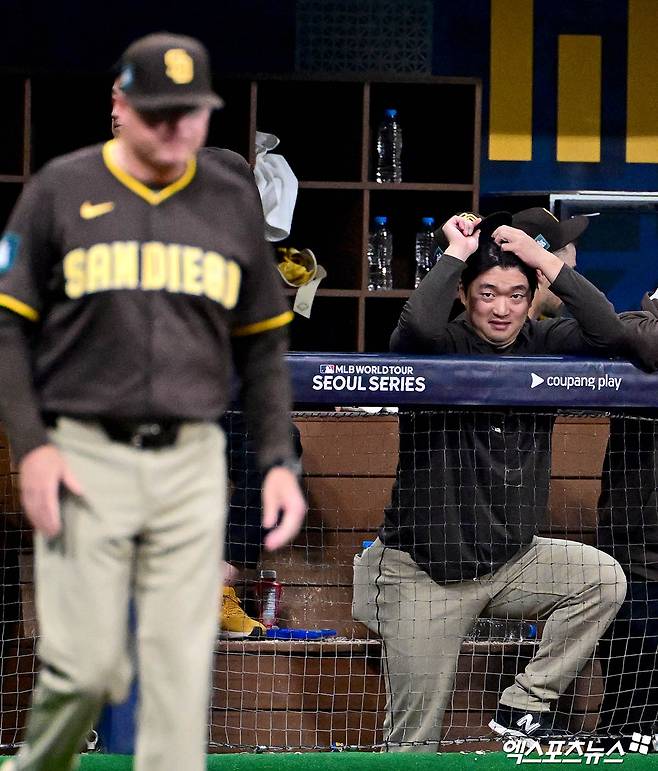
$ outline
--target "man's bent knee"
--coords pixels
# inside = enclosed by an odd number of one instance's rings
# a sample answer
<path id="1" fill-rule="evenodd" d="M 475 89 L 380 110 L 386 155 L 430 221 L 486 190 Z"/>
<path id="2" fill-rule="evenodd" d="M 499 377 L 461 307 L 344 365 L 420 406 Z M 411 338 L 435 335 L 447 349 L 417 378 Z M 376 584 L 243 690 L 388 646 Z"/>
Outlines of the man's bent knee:
<path id="1" fill-rule="evenodd" d="M 604 555 L 606 559 L 601 559 L 600 570 L 600 581 L 601 601 L 615 607 L 615 613 L 619 610 L 625 599 L 627 587 L 627 579 L 619 563 L 612 557 L 608 555 Z"/>
<path id="2" fill-rule="evenodd" d="M 593 547 L 588 547 L 583 553 L 583 559 L 589 586 L 598 593 L 600 604 L 614 608 L 615 614 L 625 599 L 627 582 L 623 569 L 614 557 Z"/>

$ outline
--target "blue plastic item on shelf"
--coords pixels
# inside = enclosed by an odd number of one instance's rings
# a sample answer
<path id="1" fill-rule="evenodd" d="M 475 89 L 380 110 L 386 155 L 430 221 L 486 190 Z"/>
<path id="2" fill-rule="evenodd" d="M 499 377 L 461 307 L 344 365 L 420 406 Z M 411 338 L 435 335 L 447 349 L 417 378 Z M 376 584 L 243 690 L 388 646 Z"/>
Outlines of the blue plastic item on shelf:
<path id="1" fill-rule="evenodd" d="M 329 637 L 336 637 L 337 631 L 333 629 L 305 629 L 283 628 L 273 628 L 267 630 L 266 635 L 267 639 L 302 640 L 317 640 Z"/>

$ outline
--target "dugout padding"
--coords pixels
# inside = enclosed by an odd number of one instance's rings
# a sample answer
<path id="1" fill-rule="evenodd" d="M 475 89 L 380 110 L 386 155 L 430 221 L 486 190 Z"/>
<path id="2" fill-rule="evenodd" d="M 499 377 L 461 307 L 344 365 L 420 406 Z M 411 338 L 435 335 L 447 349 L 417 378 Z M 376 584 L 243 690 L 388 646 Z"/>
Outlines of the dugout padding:
<path id="1" fill-rule="evenodd" d="M 330 627 L 351 640 L 368 640 L 366 628 L 351 619 L 352 561 L 363 540 L 374 538 L 393 484 L 398 450 L 398 424 L 396 415 L 310 414 L 296 416 L 304 450 L 304 483 L 309 502 L 308 524 L 292 546 L 263 560 L 263 567 L 274 567 L 284 586 L 280 624 L 307 628 Z M 380 741 L 385 696 L 378 641 L 314 644 L 217 642 L 210 727 L 211 751 L 263 745 L 297 748 L 327 747 L 335 742 L 365 746 Z M 0 500 L 4 523 L 5 550 L 20 554 L 20 608 L 13 630 L 13 643 L 3 642 L 0 700 L 0 737 L 4 745 L 20 740 L 31 693 L 35 664 L 31 541 L 19 513 L 17 474 L 11 467 L 6 445 L 0 436 Z M 601 465 L 608 435 L 608 422 L 605 418 L 560 417 L 555 424 L 549 520 L 542 534 L 594 543 Z M 492 737 L 487 725 L 495 709 L 497 697 L 532 654 L 532 645 L 466 643 L 462 649 L 451 708 L 445 716 L 446 740 Z M 602 688 L 599 662 L 588 664 L 561 703 L 561 709 L 572 713 L 571 728 L 594 729 Z M 463 749 L 456 743 L 445 749 Z"/>

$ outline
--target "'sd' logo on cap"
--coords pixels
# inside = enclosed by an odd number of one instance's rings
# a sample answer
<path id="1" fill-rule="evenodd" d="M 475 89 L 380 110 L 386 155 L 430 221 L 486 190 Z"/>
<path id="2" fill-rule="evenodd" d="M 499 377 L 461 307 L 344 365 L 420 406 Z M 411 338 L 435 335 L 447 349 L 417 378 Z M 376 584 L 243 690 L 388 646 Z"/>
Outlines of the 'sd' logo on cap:
<path id="1" fill-rule="evenodd" d="M 181 48 L 174 48 L 166 51 L 164 55 L 164 60 L 166 68 L 166 74 L 175 84 L 186 84 L 191 82 L 194 77 L 194 61 L 187 51 Z"/>

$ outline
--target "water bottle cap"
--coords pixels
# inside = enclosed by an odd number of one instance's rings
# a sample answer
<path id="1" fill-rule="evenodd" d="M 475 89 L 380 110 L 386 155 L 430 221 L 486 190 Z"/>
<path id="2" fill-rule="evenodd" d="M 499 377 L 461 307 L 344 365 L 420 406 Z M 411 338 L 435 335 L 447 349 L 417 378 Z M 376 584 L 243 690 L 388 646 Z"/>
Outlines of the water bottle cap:
<path id="1" fill-rule="evenodd" d="M 259 575 L 261 579 L 276 579 L 277 575 L 276 570 L 261 570 Z"/>
<path id="2" fill-rule="evenodd" d="M 369 540 L 366 540 L 362 541 L 362 548 L 367 548 L 371 546 L 374 542 L 375 541 Z"/>
<path id="3" fill-rule="evenodd" d="M 387 224 L 387 217 L 385 216 L 374 216 L 374 221 L 376 225 L 383 225 Z"/>
<path id="4" fill-rule="evenodd" d="M 397 109 L 390 108 L 385 110 L 385 116 L 393 118 L 396 117 L 397 113 Z"/>
<path id="5" fill-rule="evenodd" d="M 433 226 L 435 222 L 434 218 L 432 217 L 423 217 L 422 220 L 422 224 L 426 226 Z"/>

